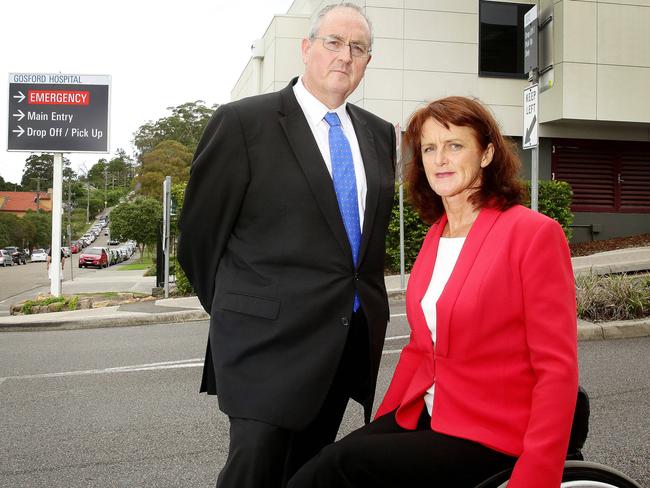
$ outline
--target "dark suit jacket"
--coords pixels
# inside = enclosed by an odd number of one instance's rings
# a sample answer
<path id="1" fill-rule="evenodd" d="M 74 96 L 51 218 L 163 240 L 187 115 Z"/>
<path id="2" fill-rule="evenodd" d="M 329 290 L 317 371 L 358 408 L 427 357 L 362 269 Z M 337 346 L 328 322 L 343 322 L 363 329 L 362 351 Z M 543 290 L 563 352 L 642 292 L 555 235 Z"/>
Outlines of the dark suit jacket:
<path id="1" fill-rule="evenodd" d="M 395 136 L 392 125 L 360 108 L 348 104 L 365 167 L 368 188 L 358 267 L 354 268 L 351 251 L 339 210 L 332 180 L 305 117 L 292 91 L 296 78 L 285 89 L 220 106 L 208 124 L 195 154 L 180 222 L 179 260 L 211 320 L 201 391 L 218 394 L 220 408 L 229 416 L 251 418 L 291 429 L 302 429 L 315 417 L 330 386 L 343 351 L 352 313 L 354 291 L 358 291 L 369 329 L 371 386 L 352 397 L 363 403 L 369 416 L 389 312 L 383 274 L 386 234 L 394 193 Z"/>

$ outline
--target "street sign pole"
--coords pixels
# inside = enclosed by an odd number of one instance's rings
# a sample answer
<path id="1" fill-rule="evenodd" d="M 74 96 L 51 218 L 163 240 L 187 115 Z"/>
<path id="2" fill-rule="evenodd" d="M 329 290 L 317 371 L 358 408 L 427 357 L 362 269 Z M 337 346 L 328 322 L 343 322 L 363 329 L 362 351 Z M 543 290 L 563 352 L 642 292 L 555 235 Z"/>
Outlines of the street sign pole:
<path id="1" fill-rule="evenodd" d="M 170 231 L 171 209 L 171 177 L 166 175 L 163 185 L 163 236 L 162 240 L 164 255 L 164 294 L 165 298 L 169 298 L 169 268 L 170 246 Z"/>
<path id="2" fill-rule="evenodd" d="M 62 181 L 63 153 L 54 153 L 53 182 L 52 228 L 51 239 L 50 283 L 50 293 L 54 296 L 61 296 L 61 237 L 62 215 Z"/>
<path id="3" fill-rule="evenodd" d="M 529 74 L 528 80 L 531 84 L 524 90 L 523 121 L 523 150 L 531 149 L 531 178 L 530 201 L 532 211 L 538 211 L 539 167 L 538 140 L 538 115 L 539 111 L 538 74 L 538 22 L 537 5 L 534 5 L 524 16 L 524 68 Z"/>
<path id="4" fill-rule="evenodd" d="M 406 290 L 405 269 L 405 255 L 404 222 L 404 195 L 403 172 L 401 157 L 401 144 L 402 136 L 400 124 L 395 124 L 396 148 L 397 179 L 399 190 L 399 219 L 400 263 L 400 290 Z"/>
<path id="5" fill-rule="evenodd" d="M 532 148 L 531 155 L 531 193 L 530 197 L 531 203 L 531 209 L 538 212 L 539 176 L 539 154 L 538 143 Z M 532 84 L 537 85 L 537 69 L 532 71 L 533 75 Z M 537 106 L 538 108 L 538 101 Z"/>
<path id="6" fill-rule="evenodd" d="M 54 153 L 51 251 L 50 268 L 50 291 L 53 296 L 61 296 L 61 248 L 63 176 L 63 153 L 76 152 L 109 153 L 109 137 L 110 75 L 93 75 L 50 73 L 9 73 L 9 90 L 7 144 L 7 151 Z"/>

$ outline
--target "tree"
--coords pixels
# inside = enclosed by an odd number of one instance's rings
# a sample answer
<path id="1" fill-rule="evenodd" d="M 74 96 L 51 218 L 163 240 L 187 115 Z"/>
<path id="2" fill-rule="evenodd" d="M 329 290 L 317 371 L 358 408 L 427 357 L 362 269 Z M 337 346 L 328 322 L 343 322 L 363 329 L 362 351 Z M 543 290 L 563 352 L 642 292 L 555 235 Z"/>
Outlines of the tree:
<path id="1" fill-rule="evenodd" d="M 140 250 L 141 260 L 143 258 L 145 246 L 150 245 L 155 245 L 157 238 L 158 227 L 162 218 L 162 205 L 155 199 L 148 197 L 138 197 L 132 201 L 117 205 L 111 212 L 110 229 L 111 236 L 119 240 L 132 240 L 136 241 Z"/>
<path id="2" fill-rule="evenodd" d="M 22 219 L 21 219 L 24 226 L 24 238 L 29 244 L 30 249 L 37 247 L 48 248 L 50 247 L 52 235 L 51 233 L 52 223 L 51 213 L 40 210 L 36 212 L 28 210 Z"/>
<path id="3" fill-rule="evenodd" d="M 168 107 L 172 114 L 166 117 L 161 118 L 154 122 L 150 121 L 141 126 L 134 134 L 133 142 L 139 152 L 139 160 L 145 154 L 150 152 L 164 140 L 173 140 L 185 145 L 193 154 L 205 127 L 212 114 L 218 105 L 207 107 L 203 101 L 199 100 L 173 107 Z"/>
<path id="4" fill-rule="evenodd" d="M 21 185 L 24 191 L 34 191 L 38 189 L 45 191 L 53 186 L 53 154 L 45 154 L 35 155 L 35 154 L 28 157 L 26 160 L 21 181 Z M 70 167 L 71 163 L 65 156 L 63 159 L 63 178 L 75 178 L 76 174 Z"/>
<path id="5" fill-rule="evenodd" d="M 166 176 L 172 176 L 172 183 L 185 182 L 189 179 L 189 172 L 192 156 L 192 152 L 185 146 L 177 141 L 169 140 L 165 140 L 160 143 L 150 152 L 143 155 L 142 160 L 142 166 L 139 174 L 136 179 L 136 187 L 141 194 L 155 198 L 160 201 L 162 197 L 162 184 Z"/>
<path id="6" fill-rule="evenodd" d="M 20 220 L 22 220 L 13 214 L 0 213 L 0 248 L 3 248 L 7 246 L 20 245 L 21 241 L 22 228 Z"/>
<path id="7" fill-rule="evenodd" d="M 107 170 L 108 163 L 105 158 L 100 158 L 88 171 L 86 177 L 89 183 L 94 187 L 98 189 L 104 189 L 105 185 L 105 170 Z"/>
<path id="8" fill-rule="evenodd" d="M 18 184 L 7 181 L 6 182 L 2 176 L 0 176 L 0 191 L 23 191 L 21 186 Z"/>

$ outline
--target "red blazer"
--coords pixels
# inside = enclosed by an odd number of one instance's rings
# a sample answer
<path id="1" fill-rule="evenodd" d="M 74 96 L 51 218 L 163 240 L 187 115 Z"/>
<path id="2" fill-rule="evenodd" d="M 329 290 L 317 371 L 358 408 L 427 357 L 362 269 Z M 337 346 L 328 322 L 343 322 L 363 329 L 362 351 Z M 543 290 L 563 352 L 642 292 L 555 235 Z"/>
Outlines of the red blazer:
<path id="1" fill-rule="evenodd" d="M 482 209 L 467 238 L 454 269 L 437 304 L 437 334 L 434 348 L 420 303 L 430 283 L 440 237 L 446 222 L 446 215 L 432 226 L 426 237 L 412 270 L 406 295 L 407 315 L 411 330 L 409 343 L 403 350 L 390 385 L 376 417 L 397 409 L 396 420 L 405 429 L 414 429 L 424 406 L 423 396 L 435 379 L 435 389 L 431 426 L 437 432 L 472 440 L 518 458 L 508 488 L 557 488 L 560 484 L 575 405 L 578 385 L 576 305 L 574 278 L 566 239 L 559 224 L 550 218 L 521 206 L 515 206 L 503 212 L 488 208 Z"/>

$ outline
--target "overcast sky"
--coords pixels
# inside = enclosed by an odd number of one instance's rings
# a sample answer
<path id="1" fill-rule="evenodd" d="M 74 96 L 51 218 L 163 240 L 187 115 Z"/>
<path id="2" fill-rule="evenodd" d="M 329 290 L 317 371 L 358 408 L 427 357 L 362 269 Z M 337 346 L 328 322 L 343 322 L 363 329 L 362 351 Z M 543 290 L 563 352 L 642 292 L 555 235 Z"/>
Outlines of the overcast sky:
<path id="1" fill-rule="evenodd" d="M 229 102 L 231 90 L 249 59 L 251 42 L 263 35 L 274 14 L 285 14 L 293 0 L 55 0 L 0 0 L 0 76 L 5 86 L 0 104 L 0 175 L 7 181 L 19 183 L 28 153 L 7 152 L 8 73 L 108 74 L 112 76 L 111 99 L 111 151 L 122 148 L 132 155 L 131 136 L 142 123 L 168 115 L 166 108 L 201 99 L 208 105 Z M 75 170 L 84 162 L 89 169 L 104 154 L 68 154 Z"/>

